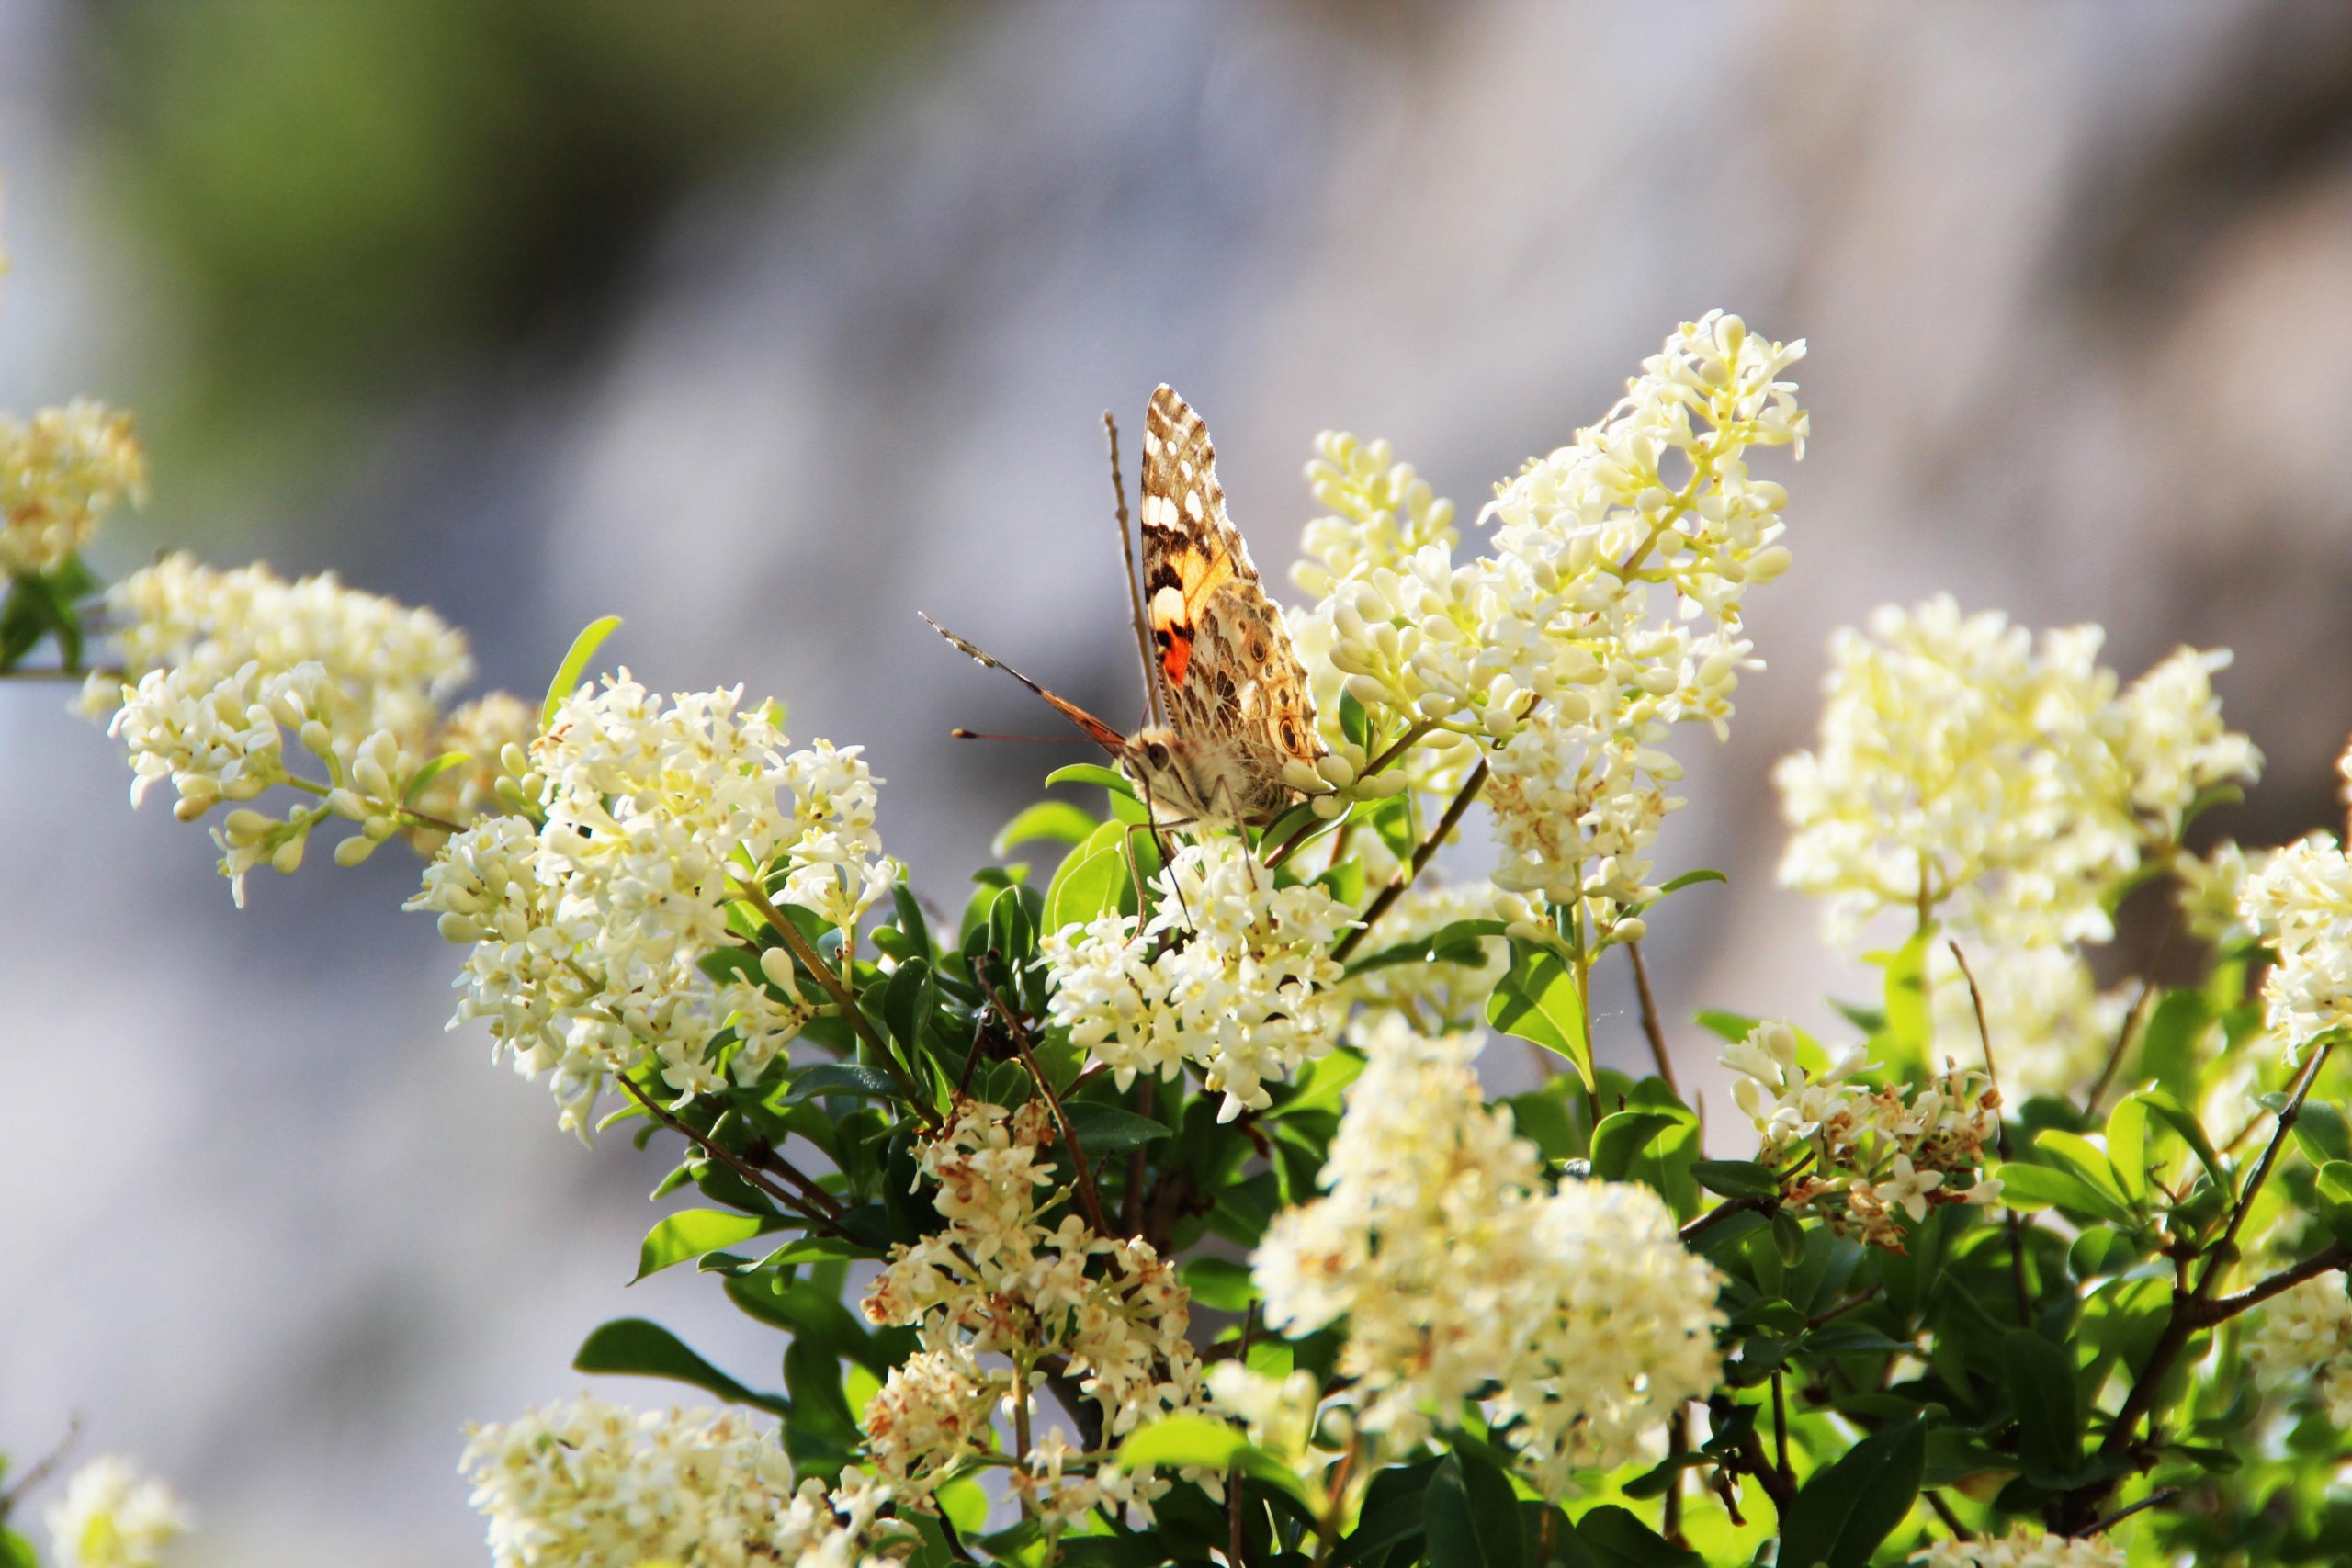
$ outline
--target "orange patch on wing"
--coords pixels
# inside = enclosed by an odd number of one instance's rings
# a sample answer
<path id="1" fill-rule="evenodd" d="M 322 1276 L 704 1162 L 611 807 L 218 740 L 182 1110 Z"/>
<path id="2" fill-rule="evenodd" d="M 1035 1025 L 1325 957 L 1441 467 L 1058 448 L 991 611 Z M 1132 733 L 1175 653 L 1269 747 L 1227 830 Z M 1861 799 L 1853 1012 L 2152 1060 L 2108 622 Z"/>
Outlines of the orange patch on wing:
<path id="1" fill-rule="evenodd" d="M 1170 639 L 1162 653 L 1161 660 L 1163 672 L 1171 686 L 1182 686 L 1190 662 L 1193 641 L 1192 635 L 1170 628 L 1168 633 Z"/>

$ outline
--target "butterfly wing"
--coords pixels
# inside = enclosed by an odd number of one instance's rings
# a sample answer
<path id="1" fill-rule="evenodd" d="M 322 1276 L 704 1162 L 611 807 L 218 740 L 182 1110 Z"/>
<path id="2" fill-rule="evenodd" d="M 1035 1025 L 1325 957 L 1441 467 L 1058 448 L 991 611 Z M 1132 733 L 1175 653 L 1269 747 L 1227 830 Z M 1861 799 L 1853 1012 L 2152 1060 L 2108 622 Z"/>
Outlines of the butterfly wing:
<path id="1" fill-rule="evenodd" d="M 1240 534 L 1230 521 L 1215 468 L 1215 449 L 1204 423 L 1171 389 L 1163 384 L 1154 391 L 1146 414 L 1140 512 L 1147 617 L 1170 703 L 1170 724 L 1195 756 L 1223 780 L 1238 813 L 1249 818 L 1281 809 L 1292 797 L 1279 775 L 1288 761 L 1313 762 L 1321 753 L 1306 680 L 1278 610 L 1266 594 Z"/>

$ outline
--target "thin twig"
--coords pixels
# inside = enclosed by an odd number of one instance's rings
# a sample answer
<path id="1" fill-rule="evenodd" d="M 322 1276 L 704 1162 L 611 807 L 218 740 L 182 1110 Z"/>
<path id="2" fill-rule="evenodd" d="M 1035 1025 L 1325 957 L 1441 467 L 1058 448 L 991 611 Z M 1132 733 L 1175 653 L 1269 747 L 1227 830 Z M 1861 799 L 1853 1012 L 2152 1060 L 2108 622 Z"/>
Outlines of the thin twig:
<path id="1" fill-rule="evenodd" d="M 1390 908 L 1424 868 L 1444 839 L 1453 830 L 1485 784 L 1489 772 L 1487 761 L 1481 758 L 1431 833 L 1417 848 L 1408 863 L 1397 870 L 1353 927 L 1332 950 L 1333 960 L 1343 963 L 1382 915 Z"/>
<path id="2" fill-rule="evenodd" d="M 2130 1043 L 2144 1022 L 2149 1005 L 2156 991 L 2156 976 L 2179 924 L 2179 912 L 2177 907 L 2163 930 L 2143 974 L 2139 990 L 2085 1103 L 2086 1113 L 2095 1117 L 2099 1101 L 2116 1077 Z"/>
<path id="3" fill-rule="evenodd" d="M 2158 1506 L 2177 1497 L 2183 1490 L 2177 1486 L 2159 1488 L 2148 1496 L 2109 1516 L 2094 1524 L 2083 1533 L 2087 1536 L 2095 1536 L 2102 1533 L 2126 1518 L 2143 1510 Z"/>
<path id="4" fill-rule="evenodd" d="M 2352 1266 L 2352 1248 L 2338 1241 L 2300 1263 L 2267 1278 L 2243 1292 L 2194 1303 L 2183 1310 L 2191 1310 L 2204 1326 L 2223 1322 L 2293 1287 L 2331 1271 Z"/>
<path id="5" fill-rule="evenodd" d="M 1687 1247 L 1719 1224 L 1741 1213 L 1765 1213 L 1777 1207 L 1777 1199 L 1763 1197 L 1744 1197 L 1728 1200 L 1680 1227 L 1679 1238 Z"/>
<path id="6" fill-rule="evenodd" d="M 854 993 L 786 916 L 769 899 L 762 887 L 737 878 L 729 878 L 737 896 L 752 906 L 832 999 L 844 1021 L 898 1082 L 908 1101 L 926 1123 L 935 1128 L 940 1122 L 909 1066 L 901 1065 L 894 1049 L 877 1034 L 861 1009 Z"/>
<path id="7" fill-rule="evenodd" d="M 1035 1058 L 1020 1020 L 976 966 L 975 973 L 983 991 L 1004 1021 L 1012 1042 L 1049 1109 L 1072 1156 L 1077 1179 L 1077 1190 L 1087 1220 L 1098 1235 L 1108 1237 L 1114 1235 L 1103 1213 L 1091 1169 L 1062 1103 Z"/>
<path id="8" fill-rule="evenodd" d="M 616 1075 L 625 1090 L 659 1122 L 685 1137 L 711 1157 L 716 1158 L 753 1187 L 779 1201 L 820 1229 L 840 1239 L 856 1240 L 811 1201 L 769 1179 L 765 1173 L 671 1113 L 634 1084 L 626 1075 Z"/>
<path id="9" fill-rule="evenodd" d="M 82 1431 L 82 1418 L 77 1415 L 69 1415 L 67 1431 L 51 1451 L 23 1474 L 4 1493 L 0 1493 L 0 1524 L 4 1524 L 19 1502 L 55 1471 L 78 1440 Z"/>
<path id="10" fill-rule="evenodd" d="M 1806 1332 L 1815 1329 L 1846 1314 L 1871 1303 L 1884 1293 L 1883 1284 L 1873 1284 L 1863 1292 L 1808 1319 L 1805 1324 Z"/>
<path id="11" fill-rule="evenodd" d="M 2033 1321 L 2032 1300 L 2028 1280 L 2023 1239 L 2024 1217 L 2013 1208 L 2007 1211 L 2007 1227 L 2009 1235 L 2012 1285 L 2020 1325 L 2030 1326 Z M 1999 1083 L 1982 992 L 1964 954 L 1956 941 L 1946 942 L 1966 983 L 1985 1060 L 1988 1083 L 1997 1097 Z M 2011 1156 L 2006 1117 L 1996 1111 L 1996 1146 L 2005 1164 Z"/>
<path id="12" fill-rule="evenodd" d="M 1639 942 L 1624 943 L 1630 957 L 1635 980 L 1641 1021 L 1661 1077 L 1669 1091 L 1679 1100 L 1679 1092 Z"/>
<path id="13" fill-rule="evenodd" d="M 1956 1540 L 1966 1542 L 1973 1540 L 1974 1536 L 1959 1519 L 1937 1490 L 1930 1488 L 1922 1490 L 1921 1495 Z"/>
<path id="14" fill-rule="evenodd" d="M 120 680 L 129 672 L 120 667 L 76 668 L 49 667 L 27 667 L 0 671 L 0 680 L 45 681 L 83 680 L 94 675 Z"/>
<path id="15" fill-rule="evenodd" d="M 1776 1368 L 1771 1375 L 1771 1384 L 1775 1442 L 1775 1468 L 1782 1485 L 1792 1492 L 1794 1484 L 1789 1456 L 1786 1407 L 1783 1370 Z"/>

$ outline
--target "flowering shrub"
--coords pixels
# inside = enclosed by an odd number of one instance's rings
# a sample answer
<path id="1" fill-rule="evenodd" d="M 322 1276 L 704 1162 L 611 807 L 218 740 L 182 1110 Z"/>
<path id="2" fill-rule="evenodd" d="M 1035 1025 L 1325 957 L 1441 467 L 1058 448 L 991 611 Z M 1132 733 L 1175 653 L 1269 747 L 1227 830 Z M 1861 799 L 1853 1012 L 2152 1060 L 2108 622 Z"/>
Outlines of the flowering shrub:
<path id="1" fill-rule="evenodd" d="M 1322 747 L 1268 823 L 1168 822 L 1122 772 L 1065 767 L 999 841 L 1051 854 L 983 867 L 960 913 L 927 908 L 876 833 L 877 781 L 856 746 L 788 740 L 779 710 L 733 689 L 665 695 L 589 669 L 610 622 L 582 634 L 538 704 L 501 693 L 450 705 L 471 674 L 464 638 L 435 617 L 339 584 L 167 558 L 105 588 L 80 559 L 104 511 L 143 482 L 128 423 L 86 404 L 0 425 L 0 670 L 72 680 L 128 754 L 134 804 L 169 779 L 181 819 L 208 822 L 238 901 L 259 868 L 291 874 L 322 829 L 347 865 L 398 838 L 423 859 L 417 908 L 460 951 L 455 1028 L 475 1020 L 582 1140 L 617 1130 L 678 1157 L 657 1195 L 692 1194 L 645 1236 L 639 1276 L 686 1264 L 784 1340 L 781 1389 L 741 1385 L 652 1323 L 621 1318 L 587 1337 L 577 1368 L 684 1382 L 725 1408 L 636 1412 L 593 1398 L 474 1429 L 460 1459 L 499 1565 L 1012 1562 L 1379 1565 L 2321 1562 L 2352 1556 L 2352 1502 L 2336 1483 L 2352 1404 L 2352 1140 L 2335 1051 L 2352 1007 L 2352 861 L 2324 834 L 2274 852 L 2188 846 L 2191 826 L 2259 772 L 2210 687 L 2226 654 L 2184 649 L 2130 684 L 2098 663 L 2096 627 L 2034 634 L 1940 598 L 1837 636 L 1817 747 L 1782 764 L 1787 881 L 1820 897 L 1830 940 L 1877 964 L 1884 985 L 1826 1041 L 1784 1021 L 1704 1012 L 1744 1125 L 1702 1131 L 1677 1080 L 1691 1048 L 1652 1007 L 1641 941 L 1703 871 L 1657 873 L 1688 724 L 1724 730 L 1752 652 L 1742 607 L 1789 567 L 1782 487 L 1749 466 L 1800 457 L 1809 426 L 1787 372 L 1803 354 L 1718 312 L 1676 329 L 1600 422 L 1501 482 L 1472 530 L 1382 443 L 1320 437 L 1291 632 L 1312 688 Z M 156 1563 L 187 1517 L 166 1490 L 109 1458 L 69 1480 L 48 1509 L 57 1565 Z M 1601 962 L 1632 969 L 1652 1073 L 1597 1067 L 1589 994 Z M 2101 994 L 2088 962 L 2127 897 L 2147 902 L 2174 957 Z M 1553 1069 L 1535 1089 L 1492 1100 L 1476 1065 L 1496 1033 L 1531 1043 Z M 1486 876 L 1436 863 L 1478 805 L 1495 840 Z"/>

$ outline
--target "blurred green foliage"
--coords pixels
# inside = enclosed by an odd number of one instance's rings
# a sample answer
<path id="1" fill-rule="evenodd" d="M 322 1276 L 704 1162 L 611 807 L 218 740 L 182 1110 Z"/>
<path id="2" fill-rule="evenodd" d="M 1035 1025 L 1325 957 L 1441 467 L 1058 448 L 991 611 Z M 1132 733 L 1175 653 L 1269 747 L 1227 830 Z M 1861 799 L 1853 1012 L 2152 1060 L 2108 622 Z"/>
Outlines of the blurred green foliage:
<path id="1" fill-rule="evenodd" d="M 803 144 L 877 82 L 885 66 L 929 34 L 942 0 L 212 0 L 202 6 L 141 0 L 95 6 L 86 16 L 97 133 L 113 168 L 133 242 L 183 358 L 174 406 L 146 411 L 171 457 L 312 458 L 355 412 L 486 350 L 575 343 L 681 194 Z"/>

